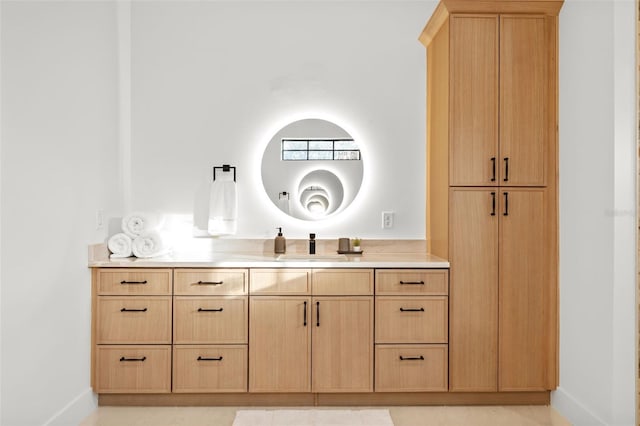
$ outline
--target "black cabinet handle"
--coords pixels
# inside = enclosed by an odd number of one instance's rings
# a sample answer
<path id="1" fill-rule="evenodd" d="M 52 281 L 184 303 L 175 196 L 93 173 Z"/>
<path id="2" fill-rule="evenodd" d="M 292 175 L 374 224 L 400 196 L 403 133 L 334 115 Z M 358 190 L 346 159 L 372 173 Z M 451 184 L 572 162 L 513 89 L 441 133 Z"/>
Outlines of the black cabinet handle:
<path id="1" fill-rule="evenodd" d="M 198 356 L 197 361 L 221 361 L 223 360 L 223 356 L 210 358 L 206 357 Z"/>
<path id="2" fill-rule="evenodd" d="M 399 358 L 401 361 L 410 360 L 424 360 L 424 358 L 421 354 L 420 356 L 415 356 L 407 357 L 399 356 Z"/>
<path id="3" fill-rule="evenodd" d="M 139 309 L 133 309 L 123 308 L 119 311 L 124 312 L 146 312 L 147 310 L 147 308 Z"/>
<path id="4" fill-rule="evenodd" d="M 426 310 L 423 308 L 402 308 L 401 306 L 400 311 L 401 312 L 423 312 Z"/>
<path id="5" fill-rule="evenodd" d="M 131 281 L 123 280 L 119 283 L 122 285 L 133 284 L 143 284 L 141 285 L 147 284 L 147 280 L 141 281 Z"/>
<path id="6" fill-rule="evenodd" d="M 423 285 L 425 284 L 424 281 L 420 280 L 422 281 L 400 281 L 399 283 L 402 285 Z"/>
<path id="7" fill-rule="evenodd" d="M 304 301 L 304 305 L 303 320 L 303 326 L 306 327 L 307 325 L 307 301 Z"/>
<path id="8" fill-rule="evenodd" d="M 215 285 L 213 286 L 221 285 L 225 282 L 223 281 L 199 281 L 195 284 L 200 285 Z"/>
<path id="9" fill-rule="evenodd" d="M 491 181 L 493 182 L 496 181 L 496 157 L 492 157 L 491 159 L 492 167 L 492 176 L 490 180 Z"/>
<path id="10" fill-rule="evenodd" d="M 495 216 L 496 214 L 496 192 L 491 192 L 492 200 L 492 210 L 490 214 L 491 216 Z"/>
<path id="11" fill-rule="evenodd" d="M 317 319 L 316 326 L 319 327 L 320 325 L 320 313 L 319 309 L 320 303 L 318 300 L 316 303 L 316 313 Z"/>
<path id="12" fill-rule="evenodd" d="M 198 308 L 198 312 L 222 312 L 223 310 L 223 308 L 216 308 L 212 309 L 202 308 Z"/>
<path id="13" fill-rule="evenodd" d="M 146 356 L 144 356 L 141 358 L 128 358 L 123 356 L 123 357 L 120 358 L 120 362 L 143 362 L 146 360 Z"/>
<path id="14" fill-rule="evenodd" d="M 504 216 L 508 216 L 509 215 L 509 211 L 508 200 L 509 202 L 508 196 L 508 192 L 504 192 L 503 195 L 504 195 L 505 209 L 504 213 L 503 214 Z"/>
<path id="15" fill-rule="evenodd" d="M 504 182 L 508 182 L 509 180 L 509 158 L 507 157 L 504 158 L 505 170 L 505 176 L 503 180 Z"/>

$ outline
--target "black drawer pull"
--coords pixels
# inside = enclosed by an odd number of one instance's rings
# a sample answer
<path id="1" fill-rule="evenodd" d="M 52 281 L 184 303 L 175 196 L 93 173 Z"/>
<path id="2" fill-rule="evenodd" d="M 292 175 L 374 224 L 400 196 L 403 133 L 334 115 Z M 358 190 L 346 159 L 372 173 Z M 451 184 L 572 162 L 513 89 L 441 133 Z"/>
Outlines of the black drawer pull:
<path id="1" fill-rule="evenodd" d="M 119 311 L 124 312 L 147 312 L 147 308 L 139 309 L 133 309 L 123 308 Z"/>
<path id="2" fill-rule="evenodd" d="M 496 192 L 491 192 L 492 200 L 492 210 L 490 214 L 491 216 L 495 216 L 496 214 Z"/>
<path id="3" fill-rule="evenodd" d="M 304 305 L 303 320 L 303 326 L 306 327 L 307 325 L 307 301 L 304 301 Z"/>
<path id="4" fill-rule="evenodd" d="M 492 169 L 492 176 L 490 180 L 491 181 L 493 182 L 496 181 L 496 157 L 491 157 Z"/>
<path id="5" fill-rule="evenodd" d="M 317 300 L 316 305 L 317 321 L 316 326 L 319 327 L 320 325 L 320 314 L 319 310 L 320 302 L 318 301 Z"/>
<path id="6" fill-rule="evenodd" d="M 424 358 L 421 354 L 420 356 L 416 356 L 408 357 L 399 356 L 399 358 L 401 361 L 410 360 L 424 360 Z"/>
<path id="7" fill-rule="evenodd" d="M 402 281 L 402 279 L 399 283 L 402 285 L 423 285 L 425 284 L 424 281 L 420 280 L 421 281 Z"/>
<path id="8" fill-rule="evenodd" d="M 403 312 L 424 312 L 425 310 L 425 309 L 421 307 L 422 308 L 402 308 L 401 306 L 400 311 Z"/>
<path id="9" fill-rule="evenodd" d="M 206 357 L 198 356 L 197 361 L 222 361 L 223 359 L 223 357 L 222 356 L 210 358 Z"/>
<path id="10" fill-rule="evenodd" d="M 509 158 L 507 157 L 504 158 L 505 170 L 505 176 L 503 180 L 504 182 L 508 182 L 509 180 Z"/>
<path id="11" fill-rule="evenodd" d="M 503 214 L 504 216 L 508 216 L 509 214 L 509 196 L 508 198 L 509 193 L 507 192 L 505 192 L 503 193 L 504 197 L 505 209 Z"/>
<path id="12" fill-rule="evenodd" d="M 141 281 L 131 281 L 123 280 L 119 283 L 122 285 L 131 284 L 143 284 L 141 285 L 147 284 L 148 281 L 147 280 Z"/>
<path id="13" fill-rule="evenodd" d="M 141 358 L 127 358 L 123 356 L 123 357 L 120 358 L 120 362 L 143 362 L 146 360 L 146 356 L 144 356 Z"/>
<path id="14" fill-rule="evenodd" d="M 223 281 L 199 281 L 195 284 L 200 285 L 215 285 L 213 286 L 221 285 L 225 282 Z"/>
<path id="15" fill-rule="evenodd" d="M 198 308 L 198 312 L 222 312 L 223 310 L 223 308 L 216 308 L 212 309 L 202 308 Z"/>

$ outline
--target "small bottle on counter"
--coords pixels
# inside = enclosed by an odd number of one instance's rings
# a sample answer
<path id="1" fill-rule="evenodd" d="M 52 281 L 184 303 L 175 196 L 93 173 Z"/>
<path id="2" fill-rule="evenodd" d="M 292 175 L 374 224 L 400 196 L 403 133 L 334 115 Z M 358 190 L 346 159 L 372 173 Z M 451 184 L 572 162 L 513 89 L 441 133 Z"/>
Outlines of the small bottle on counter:
<path id="1" fill-rule="evenodd" d="M 276 237 L 275 236 L 274 247 L 274 252 L 277 254 L 284 254 L 286 251 L 286 240 L 282 233 L 282 227 L 278 227 L 275 229 L 278 229 L 278 233 Z"/>
<path id="2" fill-rule="evenodd" d="M 316 254 L 316 243 L 315 239 L 316 235 L 315 233 L 310 233 L 309 236 L 309 254 Z"/>

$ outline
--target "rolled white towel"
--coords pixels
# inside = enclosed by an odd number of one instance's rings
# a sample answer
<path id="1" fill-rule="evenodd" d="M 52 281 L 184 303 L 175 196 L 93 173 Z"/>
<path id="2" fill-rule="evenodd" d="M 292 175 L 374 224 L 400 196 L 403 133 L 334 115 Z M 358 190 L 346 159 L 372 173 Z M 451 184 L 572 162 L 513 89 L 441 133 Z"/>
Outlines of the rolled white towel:
<path id="1" fill-rule="evenodd" d="M 133 240 L 132 247 L 133 255 L 139 258 L 147 258 L 160 256 L 169 253 L 170 249 L 171 248 L 167 237 L 158 231 L 145 231 Z"/>
<path id="2" fill-rule="evenodd" d="M 108 241 L 108 248 L 112 254 L 109 256 L 112 258 L 124 258 L 132 256 L 132 239 L 127 235 L 123 233 L 118 233 L 111 237 Z"/>
<path id="3" fill-rule="evenodd" d="M 133 212 L 123 217 L 122 222 L 122 228 L 123 232 L 133 239 L 138 236 L 147 231 L 152 231 L 160 229 L 164 222 L 164 217 L 162 214 L 153 212 Z"/>

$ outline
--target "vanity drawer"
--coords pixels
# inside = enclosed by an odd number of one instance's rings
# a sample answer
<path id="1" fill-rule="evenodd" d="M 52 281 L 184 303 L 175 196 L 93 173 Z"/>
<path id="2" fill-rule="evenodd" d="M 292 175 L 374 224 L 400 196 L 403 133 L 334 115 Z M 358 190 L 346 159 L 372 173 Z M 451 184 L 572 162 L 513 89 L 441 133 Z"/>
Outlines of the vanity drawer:
<path id="1" fill-rule="evenodd" d="M 375 353 L 376 357 L 375 370 L 375 392 L 423 392 L 427 391 L 444 392 L 448 391 L 448 345 L 376 345 Z"/>
<path id="2" fill-rule="evenodd" d="M 100 393 L 167 393 L 171 391 L 171 345 L 162 346 L 98 346 L 96 353 L 96 371 L 95 392 Z"/>
<path id="3" fill-rule="evenodd" d="M 176 269 L 174 272 L 174 294 L 179 295 L 246 295 L 248 291 L 248 269 Z"/>
<path id="4" fill-rule="evenodd" d="M 448 295 L 448 270 L 444 269 L 434 269 L 430 270 L 418 269 L 414 270 L 408 269 L 390 269 L 386 270 L 376 270 L 376 274 L 375 278 L 377 295 Z"/>
<path id="5" fill-rule="evenodd" d="M 312 295 L 373 295 L 373 280 L 374 274 L 372 269 L 314 269 L 312 272 Z"/>
<path id="6" fill-rule="evenodd" d="M 103 268 L 97 270 L 97 293 L 100 295 L 170 295 L 172 291 L 172 273 L 171 269 L 145 269 L 141 268 L 131 269 L 123 269 Z"/>
<path id="7" fill-rule="evenodd" d="M 114 296 L 99 296 L 97 303 L 97 331 L 96 344 L 116 344 L 139 343 L 154 344 L 171 343 L 171 296 L 126 296 L 122 297 Z"/>
<path id="8" fill-rule="evenodd" d="M 428 296 L 424 297 L 376 297 L 375 308 L 375 317 L 376 343 L 446 343 L 448 339 L 448 312 L 447 297 L 441 296 Z"/>
<path id="9" fill-rule="evenodd" d="M 246 345 L 212 346 L 179 346 L 174 346 L 173 359 L 173 392 L 179 393 L 202 392 L 247 392 L 248 374 L 247 370 L 248 354 Z"/>
<path id="10" fill-rule="evenodd" d="M 248 297 L 242 296 L 198 297 L 174 296 L 174 343 L 247 343 L 248 325 Z"/>
<path id="11" fill-rule="evenodd" d="M 310 282 L 311 269 L 250 269 L 250 293 L 253 295 L 307 295 L 311 293 Z"/>

